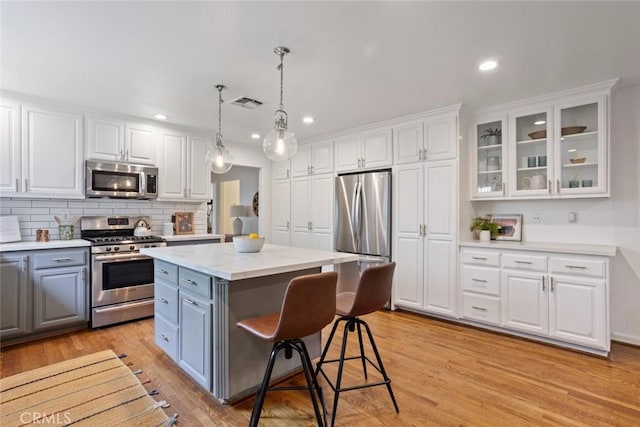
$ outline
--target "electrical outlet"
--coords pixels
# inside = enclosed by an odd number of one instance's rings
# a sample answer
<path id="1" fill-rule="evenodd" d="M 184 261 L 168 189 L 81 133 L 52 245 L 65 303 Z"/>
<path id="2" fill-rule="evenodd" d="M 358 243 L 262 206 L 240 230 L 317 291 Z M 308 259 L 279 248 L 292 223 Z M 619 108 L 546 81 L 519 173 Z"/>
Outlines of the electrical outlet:
<path id="1" fill-rule="evenodd" d="M 530 222 L 533 224 L 537 224 L 541 223 L 542 219 L 542 214 L 538 212 L 531 214 Z"/>
<path id="2" fill-rule="evenodd" d="M 70 212 L 68 211 L 62 211 L 61 210 L 60 215 L 61 220 L 66 222 L 70 221 Z"/>

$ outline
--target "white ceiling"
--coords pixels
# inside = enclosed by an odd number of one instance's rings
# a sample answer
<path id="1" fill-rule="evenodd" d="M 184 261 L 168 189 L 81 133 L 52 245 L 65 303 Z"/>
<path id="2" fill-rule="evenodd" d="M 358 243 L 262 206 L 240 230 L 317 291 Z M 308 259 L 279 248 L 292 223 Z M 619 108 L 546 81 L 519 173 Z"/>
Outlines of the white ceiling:
<path id="1" fill-rule="evenodd" d="M 459 103 L 478 108 L 620 77 L 619 87 L 640 85 L 640 2 L 177 2 L 3 2 L 1 6 L 1 88 L 73 104 L 150 118 L 156 112 L 168 113 L 170 122 L 210 129 L 217 129 L 217 83 L 226 84 L 225 101 L 243 95 L 265 102 L 261 109 L 249 110 L 223 105 L 223 132 L 225 140 L 251 143 L 251 132 L 265 133 L 271 128 L 279 94 L 278 58 L 272 49 L 283 44 L 293 52 L 285 58 L 285 108 L 290 118 L 290 128 L 302 140 L 366 124 Z M 478 61 L 492 56 L 501 62 L 500 68 L 489 75 L 477 71 Z M 317 123 L 305 126 L 300 119 L 310 113 Z"/>

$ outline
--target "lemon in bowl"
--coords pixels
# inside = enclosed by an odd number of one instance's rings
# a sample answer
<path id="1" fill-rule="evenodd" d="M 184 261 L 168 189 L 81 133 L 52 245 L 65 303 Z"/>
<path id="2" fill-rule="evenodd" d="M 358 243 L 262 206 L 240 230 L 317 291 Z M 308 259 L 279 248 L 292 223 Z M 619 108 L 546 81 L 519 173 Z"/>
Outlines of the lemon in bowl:
<path id="1" fill-rule="evenodd" d="M 234 246 L 237 252 L 243 253 L 258 252 L 263 248 L 265 242 L 265 238 L 258 235 L 252 232 L 252 235 L 246 236 L 233 236 L 233 242 Z M 256 237 L 252 237 L 253 234 Z"/>

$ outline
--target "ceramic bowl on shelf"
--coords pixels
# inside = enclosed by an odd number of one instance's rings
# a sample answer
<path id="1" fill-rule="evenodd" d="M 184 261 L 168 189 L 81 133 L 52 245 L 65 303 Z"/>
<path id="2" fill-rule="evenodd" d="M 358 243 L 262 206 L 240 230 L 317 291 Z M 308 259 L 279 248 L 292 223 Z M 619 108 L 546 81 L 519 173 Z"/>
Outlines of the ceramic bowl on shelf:
<path id="1" fill-rule="evenodd" d="M 569 159 L 571 164 L 577 164 L 584 163 L 586 161 L 586 157 L 581 157 L 583 158 L 573 158 Z"/>
<path id="2" fill-rule="evenodd" d="M 233 242 L 234 246 L 237 252 L 244 253 L 259 252 L 263 248 L 265 241 L 265 237 L 252 238 L 245 236 L 233 236 Z"/>

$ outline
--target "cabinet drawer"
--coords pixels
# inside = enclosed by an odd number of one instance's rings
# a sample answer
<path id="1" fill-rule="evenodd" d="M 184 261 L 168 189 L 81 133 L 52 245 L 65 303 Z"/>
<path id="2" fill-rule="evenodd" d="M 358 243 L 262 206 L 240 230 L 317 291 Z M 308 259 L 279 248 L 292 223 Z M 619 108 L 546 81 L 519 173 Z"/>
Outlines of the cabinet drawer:
<path id="1" fill-rule="evenodd" d="M 550 272 L 555 273 L 573 275 L 580 275 L 605 278 L 606 274 L 606 261 L 595 259 L 594 260 L 581 258 L 560 258 L 552 257 L 550 260 Z"/>
<path id="2" fill-rule="evenodd" d="M 547 272 L 547 257 L 512 253 L 504 253 L 502 256 L 502 262 L 503 268 L 519 269 L 529 271 L 536 271 Z"/>
<path id="3" fill-rule="evenodd" d="M 177 265 L 172 264 L 154 259 L 154 276 L 162 279 L 169 283 L 177 284 L 178 278 L 178 269 Z"/>
<path id="4" fill-rule="evenodd" d="M 155 336 L 155 343 L 168 355 L 176 362 L 178 359 L 178 327 L 166 320 L 161 316 L 156 315 L 154 318 Z"/>
<path id="5" fill-rule="evenodd" d="M 465 264 L 473 264 L 489 266 L 500 266 L 500 255 L 498 252 L 472 251 L 466 251 L 466 250 L 462 252 L 462 262 Z"/>
<path id="6" fill-rule="evenodd" d="M 154 285 L 155 301 L 154 309 L 156 314 L 160 314 L 172 323 L 178 323 L 178 289 L 169 286 L 157 280 Z"/>
<path id="7" fill-rule="evenodd" d="M 500 278 L 499 269 L 493 268 L 487 268 L 464 265 L 462 269 L 462 288 L 465 290 L 491 295 L 500 296 Z"/>
<path id="8" fill-rule="evenodd" d="M 499 297 L 479 295 L 463 292 L 462 299 L 462 317 L 482 322 L 500 325 L 500 305 L 501 301 Z"/>
<path id="9" fill-rule="evenodd" d="M 33 256 L 34 260 L 34 269 L 39 269 L 83 265 L 87 265 L 87 250 L 71 250 L 67 251 L 61 251 L 38 253 Z"/>
<path id="10" fill-rule="evenodd" d="M 178 272 L 179 282 L 179 287 L 183 289 L 187 289 L 210 299 L 212 294 L 211 285 L 211 277 L 201 273 L 195 272 L 195 271 L 180 267 Z"/>

